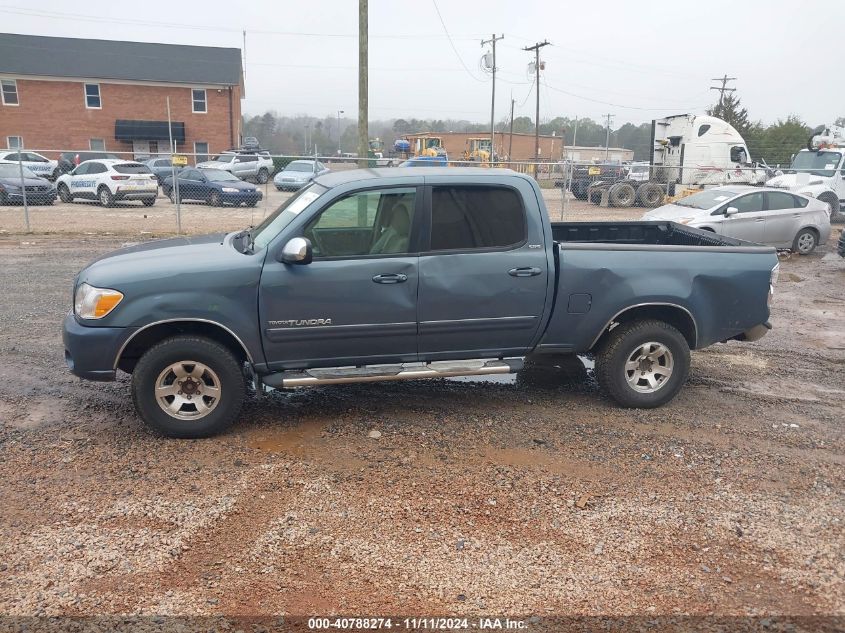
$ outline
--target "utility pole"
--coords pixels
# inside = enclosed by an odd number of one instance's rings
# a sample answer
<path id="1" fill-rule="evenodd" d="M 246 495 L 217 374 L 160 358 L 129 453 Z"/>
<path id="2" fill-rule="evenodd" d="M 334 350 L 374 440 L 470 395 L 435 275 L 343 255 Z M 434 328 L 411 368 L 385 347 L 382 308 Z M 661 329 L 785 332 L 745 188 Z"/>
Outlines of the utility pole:
<path id="1" fill-rule="evenodd" d="M 358 145 L 359 167 L 363 168 L 368 166 L 368 71 L 368 0 L 359 0 L 359 27 L 358 94 Z"/>
<path id="2" fill-rule="evenodd" d="M 609 156 L 609 150 L 610 128 L 613 116 L 612 114 L 606 114 L 605 116 L 607 121 L 606 126 L 606 142 L 605 161 L 607 161 Z"/>
<path id="3" fill-rule="evenodd" d="M 481 40 L 481 46 L 483 47 L 488 44 L 492 44 L 492 86 L 491 109 L 491 147 L 490 160 L 492 163 L 495 150 L 494 136 L 495 132 L 495 98 L 496 76 L 496 42 L 499 40 L 504 39 L 504 35 L 498 36 L 498 37 L 493 33 L 490 40 Z"/>
<path id="4" fill-rule="evenodd" d="M 536 100 L 535 127 L 535 145 L 534 160 L 536 161 L 540 154 L 539 135 L 539 125 L 540 75 L 540 63 L 539 52 L 541 48 L 550 44 L 547 40 L 537 43 L 533 46 L 523 48 L 524 51 L 535 51 L 535 69 L 536 73 L 535 78 Z"/>
<path id="5" fill-rule="evenodd" d="M 512 161 L 512 148 L 514 115 L 514 111 L 515 99 L 511 98 L 510 121 L 509 141 L 508 154 L 508 161 Z"/>
<path id="6" fill-rule="evenodd" d="M 729 77 L 725 74 L 722 78 L 713 78 L 712 81 L 721 82 L 721 87 L 717 86 L 711 86 L 710 89 L 719 91 L 720 95 L 719 100 L 719 108 L 721 109 L 723 105 L 724 93 L 727 92 L 733 92 L 737 89 L 733 88 L 727 88 L 727 83 L 731 81 L 736 81 L 737 78 L 733 77 Z"/>
<path id="7" fill-rule="evenodd" d="M 345 112 L 342 110 L 337 110 L 337 132 L 338 138 L 337 153 L 339 157 L 341 154 L 341 143 L 340 120 L 340 116 Z"/>

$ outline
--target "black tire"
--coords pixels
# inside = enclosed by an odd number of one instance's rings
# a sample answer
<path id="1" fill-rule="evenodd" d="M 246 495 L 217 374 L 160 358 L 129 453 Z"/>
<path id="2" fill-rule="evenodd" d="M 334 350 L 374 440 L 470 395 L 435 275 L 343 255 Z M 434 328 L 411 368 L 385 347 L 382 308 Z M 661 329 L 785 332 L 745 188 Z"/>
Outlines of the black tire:
<path id="1" fill-rule="evenodd" d="M 178 335 L 160 342 L 145 352 L 135 367 L 132 376 L 132 396 L 136 410 L 145 423 L 158 432 L 171 438 L 202 438 L 221 433 L 234 423 L 240 412 L 246 393 L 245 379 L 239 362 L 229 349 L 219 343 L 204 337 L 188 335 Z M 192 363 L 201 363 L 213 372 L 213 377 L 219 381 L 219 398 L 206 401 L 212 403 L 216 402 L 207 414 L 197 419 L 180 419 L 165 411 L 159 403 L 156 394 L 156 383 L 171 365 L 183 363 L 190 367 Z M 186 402 L 182 407 L 190 408 L 191 404 Z"/>
<path id="2" fill-rule="evenodd" d="M 110 190 L 105 186 L 101 186 L 98 190 L 98 199 L 102 207 L 112 207 L 114 204 L 114 197 Z"/>
<path id="3" fill-rule="evenodd" d="M 814 229 L 805 228 L 798 232 L 793 242 L 791 250 L 801 255 L 808 255 L 813 252 L 818 244 L 818 235 Z"/>
<path id="4" fill-rule="evenodd" d="M 837 194 L 827 191 L 819 195 L 817 199 L 822 202 L 828 205 L 830 210 L 830 222 L 839 221 L 842 217 L 840 203 Z"/>
<path id="5" fill-rule="evenodd" d="M 60 199 L 63 203 L 69 203 L 73 201 L 73 197 L 70 192 L 68 187 L 63 183 L 59 184 L 57 189 L 58 195 Z"/>
<path id="6" fill-rule="evenodd" d="M 587 200 L 588 183 L 584 181 L 580 181 L 576 180 L 571 185 L 571 191 L 573 195 L 576 199 L 583 200 Z"/>
<path id="7" fill-rule="evenodd" d="M 257 175 L 257 180 L 258 184 L 266 184 L 269 179 L 269 173 L 267 169 L 261 168 Z"/>
<path id="8" fill-rule="evenodd" d="M 625 208 L 633 206 L 636 199 L 636 192 L 633 186 L 626 182 L 620 182 L 612 186 L 609 192 L 609 201 L 611 206 Z"/>
<path id="9" fill-rule="evenodd" d="M 142 202 L 145 207 L 150 207 L 154 205 L 157 199 L 153 198 L 144 198 L 143 197 Z"/>
<path id="10" fill-rule="evenodd" d="M 220 193 L 216 191 L 214 191 L 210 194 L 208 202 L 211 206 L 218 207 L 222 205 L 222 201 Z"/>
<path id="11" fill-rule="evenodd" d="M 62 173 L 58 167 L 52 172 L 50 179 L 51 179 L 54 183 L 61 174 L 62 176 Z"/>
<path id="12" fill-rule="evenodd" d="M 661 205 L 664 200 L 664 190 L 659 184 L 653 183 L 646 183 L 639 186 L 636 193 L 637 201 L 644 207 L 656 207 Z"/>
<path id="13" fill-rule="evenodd" d="M 652 408 L 660 406 L 672 400 L 685 382 L 689 371 L 690 359 L 689 345 L 683 335 L 673 326 L 658 320 L 640 320 L 618 326 L 610 332 L 596 356 L 595 373 L 600 385 L 620 406 L 632 408 Z M 669 352 L 668 360 L 665 355 L 652 362 L 652 366 L 660 369 L 663 363 L 672 365 L 671 374 L 661 380 L 655 379 L 658 386 L 651 391 L 638 391 L 628 380 L 638 381 L 637 370 L 626 369 L 626 363 L 635 362 L 633 357 L 649 343 L 657 343 Z M 649 389 L 649 385 L 638 385 L 643 389 Z"/>
<path id="14" fill-rule="evenodd" d="M 252 201 L 245 203 L 247 207 L 256 207 L 258 202 L 257 200 L 253 201 Z"/>

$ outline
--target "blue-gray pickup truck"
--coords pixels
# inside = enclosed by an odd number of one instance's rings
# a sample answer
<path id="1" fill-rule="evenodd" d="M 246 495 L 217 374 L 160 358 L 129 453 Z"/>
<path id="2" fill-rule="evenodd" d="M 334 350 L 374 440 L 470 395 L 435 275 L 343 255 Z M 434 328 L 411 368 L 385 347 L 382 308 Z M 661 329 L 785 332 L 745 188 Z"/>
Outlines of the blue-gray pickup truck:
<path id="1" fill-rule="evenodd" d="M 775 250 L 669 222 L 551 223 L 539 188 L 532 179 L 509 170 L 472 168 L 408 168 L 343 171 L 319 176 L 256 227 L 227 234 L 154 241 L 118 250 L 89 264 L 74 280 L 74 306 L 64 323 L 65 357 L 72 372 L 83 379 L 109 381 L 121 370 L 130 373 L 134 404 L 145 422 L 168 436 L 197 437 L 220 433 L 237 419 L 249 384 L 286 388 L 343 383 L 518 372 L 526 360 L 593 353 L 600 385 L 619 405 L 654 408 L 672 399 L 687 379 L 691 350 L 730 340 L 755 341 L 769 329 L 769 304 L 778 269 Z"/>

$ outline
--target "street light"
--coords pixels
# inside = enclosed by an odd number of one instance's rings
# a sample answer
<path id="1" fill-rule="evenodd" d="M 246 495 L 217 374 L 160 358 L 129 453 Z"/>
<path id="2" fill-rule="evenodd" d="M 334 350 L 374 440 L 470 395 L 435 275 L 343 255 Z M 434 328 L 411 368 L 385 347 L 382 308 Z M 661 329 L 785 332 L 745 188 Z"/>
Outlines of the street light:
<path id="1" fill-rule="evenodd" d="M 308 136 L 309 132 L 310 124 L 306 123 L 304 126 L 305 131 L 304 140 L 304 153 L 307 157 L 309 149 L 308 151 L 309 144 L 308 141 Z"/>
<path id="2" fill-rule="evenodd" d="M 340 122 L 340 116 L 345 112 L 342 110 L 337 110 L 337 128 L 338 142 L 337 153 L 339 157 L 341 154 L 341 145 Z"/>

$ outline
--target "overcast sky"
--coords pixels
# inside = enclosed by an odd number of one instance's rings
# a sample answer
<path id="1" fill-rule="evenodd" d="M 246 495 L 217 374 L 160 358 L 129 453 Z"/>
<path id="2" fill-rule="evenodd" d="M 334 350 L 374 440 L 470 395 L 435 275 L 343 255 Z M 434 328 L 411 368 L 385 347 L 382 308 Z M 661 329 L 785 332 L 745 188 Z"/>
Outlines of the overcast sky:
<path id="1" fill-rule="evenodd" d="M 639 2 L 605 1 L 469 0 L 370 0 L 370 118 L 452 118 L 487 121 L 490 115 L 490 76 L 479 68 L 482 37 L 505 34 L 498 46 L 496 120 L 508 117 L 511 95 L 516 99 L 516 115 L 534 116 L 534 95 L 526 67 L 534 56 L 520 49 L 546 39 L 552 44 L 542 50 L 541 120 L 559 116 L 600 118 L 606 113 L 614 114 L 615 127 L 626 121 L 641 122 L 663 115 L 701 111 L 717 97 L 711 78 L 728 75 L 752 118 L 768 123 L 795 113 L 814 126 L 845 115 L 845 91 L 835 30 L 845 23 L 845 3 L 833 1 L 769 2 L 654 0 Z M 37 3 L 0 0 L 0 30 L 14 33 L 240 47 L 246 30 L 246 98 L 242 106 L 247 115 L 272 110 L 285 114 L 335 115 L 339 109 L 354 119 L 357 111 L 357 0 L 168 2 L 156 0 L 140 2 L 41 0 Z"/>

